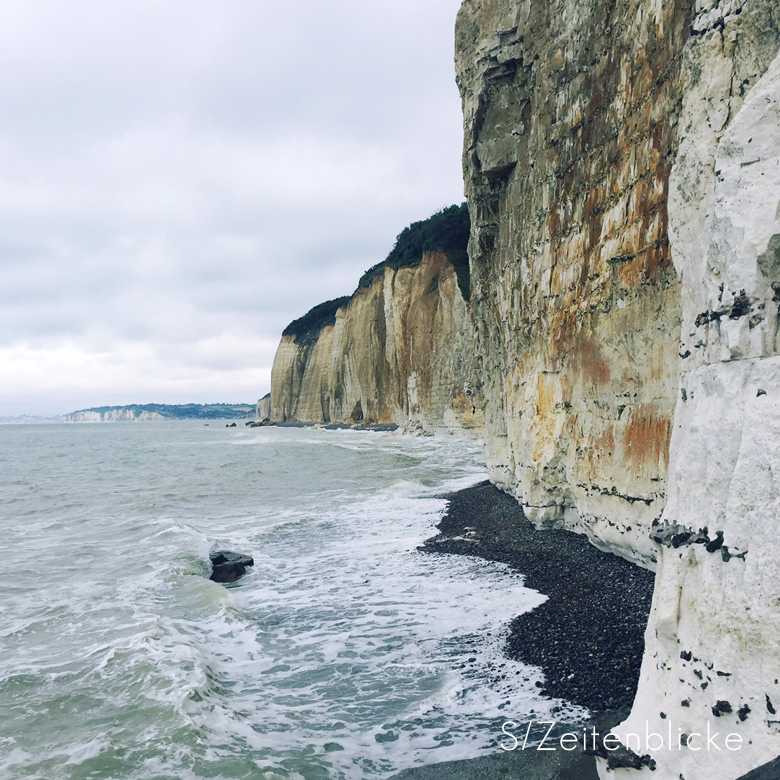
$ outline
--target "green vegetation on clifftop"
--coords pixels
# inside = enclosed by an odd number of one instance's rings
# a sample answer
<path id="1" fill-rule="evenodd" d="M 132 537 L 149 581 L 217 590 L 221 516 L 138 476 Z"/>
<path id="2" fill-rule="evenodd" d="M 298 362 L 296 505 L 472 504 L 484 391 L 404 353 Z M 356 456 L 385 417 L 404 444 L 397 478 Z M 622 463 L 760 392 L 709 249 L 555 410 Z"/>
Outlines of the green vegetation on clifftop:
<path id="1" fill-rule="evenodd" d="M 359 282 L 358 288 L 365 288 L 384 273 L 385 266 L 395 269 L 419 266 L 425 251 L 443 251 L 455 269 L 462 294 L 467 301 L 470 295 L 470 284 L 467 248 L 470 232 L 470 218 L 466 202 L 440 210 L 426 220 L 413 223 L 402 231 L 397 237 L 394 247 L 385 260 L 377 264 L 364 273 Z"/>
<path id="2" fill-rule="evenodd" d="M 283 336 L 293 336 L 298 343 L 306 345 L 315 342 L 323 328 L 334 323 L 338 309 L 347 305 L 351 299 L 351 296 L 344 296 L 339 298 L 321 303 L 314 307 L 301 317 L 291 322 L 283 331 Z"/>
<path id="3" fill-rule="evenodd" d="M 398 235 L 394 246 L 386 259 L 367 270 L 359 280 L 358 289 L 366 288 L 383 275 L 386 267 L 396 269 L 419 266 L 426 251 L 442 251 L 454 267 L 462 295 L 467 302 L 470 296 L 470 283 L 467 247 L 470 234 L 470 218 L 466 202 L 443 209 L 425 220 L 413 223 Z M 307 346 L 315 343 L 323 328 L 335 323 L 336 314 L 339 309 L 348 305 L 353 296 L 345 296 L 318 304 L 301 317 L 294 320 L 283 331 L 283 336 L 293 336 L 297 343 Z"/>

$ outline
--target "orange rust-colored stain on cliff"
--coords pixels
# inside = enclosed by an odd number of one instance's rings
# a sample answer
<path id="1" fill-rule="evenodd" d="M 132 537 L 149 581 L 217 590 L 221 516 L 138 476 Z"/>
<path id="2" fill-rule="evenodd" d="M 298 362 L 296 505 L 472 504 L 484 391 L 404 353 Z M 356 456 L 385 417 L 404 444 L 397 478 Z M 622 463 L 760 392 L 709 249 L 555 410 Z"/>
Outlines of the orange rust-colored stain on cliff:
<path id="1" fill-rule="evenodd" d="M 632 419 L 626 429 L 624 439 L 626 457 L 633 467 L 638 468 L 645 464 L 654 470 L 660 464 L 664 470 L 668 467 L 668 456 L 671 433 L 671 420 L 668 416 L 658 417 L 651 405 L 639 404 L 636 409 Z"/>
<path id="2" fill-rule="evenodd" d="M 596 342 L 590 339 L 583 339 L 579 345 L 577 362 L 583 377 L 595 387 L 602 387 L 610 383 L 611 375 L 609 362 L 604 358 Z"/>
<path id="3" fill-rule="evenodd" d="M 582 452 L 580 464 L 584 478 L 590 480 L 598 480 L 603 472 L 604 464 L 615 451 L 614 422 L 606 422 L 600 434 L 595 435 L 587 440 L 587 445 Z"/>
<path id="4" fill-rule="evenodd" d="M 610 453 L 614 452 L 615 447 L 614 428 L 613 424 L 610 422 L 600 436 L 595 450 L 596 452 L 601 452 Z M 590 451 L 595 449 L 591 446 Z"/>
<path id="5" fill-rule="evenodd" d="M 532 456 L 535 464 L 540 468 L 544 463 L 546 454 L 553 449 L 560 415 L 560 411 L 558 407 L 560 387 L 558 382 L 557 375 L 540 372 L 537 376 L 537 384 L 536 413 L 534 423 L 534 444 Z"/>
<path id="6" fill-rule="evenodd" d="M 551 239 L 557 237 L 560 226 L 560 222 L 558 208 L 558 203 L 557 200 L 551 204 L 547 211 L 546 220 L 548 232 Z"/>
<path id="7" fill-rule="evenodd" d="M 576 317 L 575 312 L 570 309 L 560 309 L 552 313 L 549 325 L 551 356 L 552 367 L 556 370 L 559 368 L 559 359 L 566 352 L 576 328 Z"/>

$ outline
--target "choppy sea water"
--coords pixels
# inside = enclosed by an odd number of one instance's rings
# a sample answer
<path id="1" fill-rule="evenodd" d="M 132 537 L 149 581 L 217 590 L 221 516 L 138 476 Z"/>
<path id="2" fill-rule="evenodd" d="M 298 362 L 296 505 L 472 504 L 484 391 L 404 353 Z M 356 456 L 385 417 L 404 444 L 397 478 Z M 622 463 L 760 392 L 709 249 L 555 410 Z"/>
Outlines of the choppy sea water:
<path id="1" fill-rule="evenodd" d="M 502 658 L 501 647 L 507 621 L 544 600 L 503 565 L 462 557 L 425 554 L 415 548 L 432 533 L 446 503 L 436 495 L 485 478 L 480 444 L 456 437 L 420 438 L 387 433 L 278 428 L 225 428 L 223 423 L 174 423 L 0 426 L 0 534 L 3 562 L 0 578 L 0 780 L 131 780 L 383 778 L 409 766 L 476 756 L 496 747 L 504 719 L 546 715 L 559 704 L 536 694 L 540 671 Z M 251 553 L 256 565 L 240 583 L 227 587 L 208 581 L 208 553 L 217 546 Z"/>

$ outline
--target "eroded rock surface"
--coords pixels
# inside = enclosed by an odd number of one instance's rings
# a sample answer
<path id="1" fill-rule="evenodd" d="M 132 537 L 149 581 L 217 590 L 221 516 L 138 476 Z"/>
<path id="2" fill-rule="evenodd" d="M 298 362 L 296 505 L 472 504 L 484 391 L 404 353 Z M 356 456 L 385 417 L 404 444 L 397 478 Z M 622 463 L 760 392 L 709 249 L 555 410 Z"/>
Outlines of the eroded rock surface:
<path id="1" fill-rule="evenodd" d="M 673 751 L 664 764 L 670 777 L 732 779 L 776 756 L 780 745 L 780 719 L 774 707 L 780 700 L 780 557 L 776 543 L 780 497 L 780 343 L 777 338 L 780 266 L 780 9 L 776 3 L 757 1 L 701 4 L 685 51 L 683 111 L 679 128 L 680 148 L 671 176 L 670 219 L 672 258 L 682 279 L 683 316 L 680 385 L 671 449 L 668 501 L 661 526 L 708 531 L 709 544 L 659 545 L 659 563 L 640 686 L 632 716 L 619 732 L 660 729 L 662 712 L 688 735 L 710 720 L 714 731 L 738 734 L 743 740 L 739 751 Z"/>
<path id="2" fill-rule="evenodd" d="M 651 566 L 655 553 L 646 529 L 663 511 L 671 425 L 677 392 L 680 285 L 668 242 L 668 182 L 677 147 L 676 124 L 681 104 L 681 63 L 690 15 L 688 3 L 590 1 L 465 0 L 457 24 L 456 67 L 465 112 L 464 169 L 472 224 L 471 257 L 472 302 L 477 334 L 477 373 L 484 405 L 488 463 L 493 481 L 517 495 L 530 519 L 586 532 L 597 545 Z"/>
<path id="3" fill-rule="evenodd" d="M 465 0 L 458 18 L 456 60 L 464 111 L 464 166 L 472 226 L 470 249 L 478 405 L 483 405 L 491 479 L 518 497 L 532 520 L 585 532 L 597 545 L 658 569 L 640 686 L 631 717 L 617 733 L 701 732 L 709 720 L 721 734 L 721 750 L 686 748 L 655 753 L 656 778 L 731 780 L 775 757 L 780 739 L 780 555 L 775 544 L 780 493 L 780 338 L 777 331 L 780 296 L 780 8 L 775 0 L 641 0 L 533 3 L 528 0 Z M 604 777 L 627 778 L 650 772 L 649 767 L 602 773 Z M 722 747 L 725 732 L 743 737 L 740 751 Z"/>
<path id="4" fill-rule="evenodd" d="M 271 394 L 269 393 L 258 400 L 256 408 L 256 416 L 258 421 L 263 422 L 270 420 L 271 410 Z"/>
<path id="5" fill-rule="evenodd" d="M 284 336 L 275 357 L 272 373 L 271 418 L 273 422 L 293 421 L 355 424 L 395 424 L 423 429 L 478 427 L 482 418 L 472 401 L 469 383 L 472 357 L 472 332 L 467 305 L 459 288 L 455 270 L 443 252 L 426 252 L 418 266 L 396 269 L 388 268 L 366 288 L 360 288 L 336 314 L 334 324 L 323 327 L 313 339 Z"/>

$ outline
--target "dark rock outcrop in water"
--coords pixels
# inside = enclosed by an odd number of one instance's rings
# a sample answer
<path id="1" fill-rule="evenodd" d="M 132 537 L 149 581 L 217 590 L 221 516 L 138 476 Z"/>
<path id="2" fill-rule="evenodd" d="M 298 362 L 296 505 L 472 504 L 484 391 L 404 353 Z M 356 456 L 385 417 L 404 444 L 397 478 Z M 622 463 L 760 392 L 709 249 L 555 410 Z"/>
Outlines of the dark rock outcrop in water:
<path id="1" fill-rule="evenodd" d="M 255 565 L 252 557 L 241 553 L 231 551 L 221 550 L 210 553 L 210 559 L 212 566 L 212 572 L 210 579 L 216 582 L 223 583 L 231 583 L 236 581 L 242 577 L 246 572 L 246 567 Z"/>

